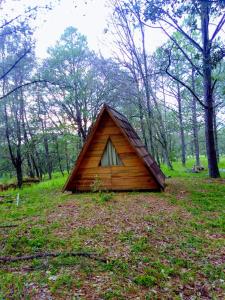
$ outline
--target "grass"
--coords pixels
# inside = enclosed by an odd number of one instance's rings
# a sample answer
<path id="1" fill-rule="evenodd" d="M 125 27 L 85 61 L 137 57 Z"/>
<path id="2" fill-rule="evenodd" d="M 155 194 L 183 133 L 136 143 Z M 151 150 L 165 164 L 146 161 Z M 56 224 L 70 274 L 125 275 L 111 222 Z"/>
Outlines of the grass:
<path id="1" fill-rule="evenodd" d="M 162 165 L 161 167 L 163 171 L 167 176 L 175 177 L 190 178 L 188 177 L 197 178 L 207 178 L 208 176 L 207 164 L 207 160 L 205 156 L 200 156 L 201 165 L 206 169 L 202 172 L 198 173 L 192 173 L 190 172 L 194 165 L 195 165 L 195 161 L 194 158 L 189 158 L 186 163 L 186 167 L 182 166 L 180 162 L 178 161 L 172 163 L 174 170 L 170 170 L 166 165 Z M 220 159 L 219 166 L 221 177 L 225 178 L 225 157 L 221 157 Z"/>
<path id="2" fill-rule="evenodd" d="M 126 299 L 223 299 L 225 291 L 224 258 L 225 236 L 225 190 L 224 179 L 210 180 L 207 176 L 207 170 L 198 174 L 189 173 L 178 163 L 174 163 L 174 171 L 170 171 L 164 166 L 162 167 L 167 176 L 171 176 L 167 181 L 167 187 L 164 193 L 91 193 L 72 195 L 60 193 L 66 178 L 57 176 L 52 180 L 18 190 L 12 190 L 2 193 L 11 201 L 4 201 L 0 206 L 0 242 L 1 256 L 32 254 L 39 252 L 56 252 L 81 251 L 92 252 L 108 258 L 107 264 L 81 257 L 60 257 L 41 260 L 37 259 L 30 261 L 16 262 L 0 265 L 0 299 L 94 299 Z M 225 165 L 225 158 L 219 165 L 222 170 Z M 187 165 L 190 169 L 194 162 L 189 160 Z M 17 207 L 16 200 L 18 192 L 20 200 Z M 15 227 L 3 227 L 6 225 L 15 225 Z"/>

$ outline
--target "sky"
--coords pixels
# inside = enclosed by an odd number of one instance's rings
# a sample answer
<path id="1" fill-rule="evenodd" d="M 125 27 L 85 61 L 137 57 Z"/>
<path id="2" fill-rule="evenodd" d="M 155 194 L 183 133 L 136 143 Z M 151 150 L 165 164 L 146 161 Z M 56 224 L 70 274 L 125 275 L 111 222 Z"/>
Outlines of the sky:
<path id="1" fill-rule="evenodd" d="M 77 28 L 80 33 L 86 36 L 88 41 L 89 47 L 97 52 L 100 48 L 102 50 L 104 47 L 101 42 L 104 38 L 104 30 L 107 25 L 107 17 L 111 11 L 107 8 L 105 0 L 61 0 L 59 4 L 54 6 L 53 10 L 48 12 L 45 17 L 46 18 L 46 22 L 39 25 L 40 27 L 35 35 L 37 42 L 37 54 L 39 57 L 43 57 L 46 55 L 46 51 L 49 46 L 54 45 L 57 39 L 59 39 L 65 28 L 69 26 L 73 26 Z"/>
<path id="2" fill-rule="evenodd" d="M 38 13 L 38 16 L 33 25 L 37 27 L 36 28 L 34 36 L 36 40 L 36 53 L 39 58 L 45 58 L 47 55 L 47 51 L 48 47 L 53 46 L 63 33 L 68 26 L 73 26 L 77 28 L 79 32 L 87 37 L 88 44 L 90 49 L 98 53 L 99 52 L 106 57 L 110 57 L 113 51 L 112 44 L 106 42 L 112 40 L 109 30 L 106 34 L 105 32 L 111 11 L 107 4 L 108 0 L 5 0 L 2 5 L 1 12 L 4 11 L 9 15 L 8 19 L 23 13 L 28 6 L 33 7 L 37 4 L 43 6 L 47 4 L 51 1 L 53 5 L 52 9 L 44 12 L 44 10 Z M 157 47 L 161 45 L 165 38 L 163 34 L 157 30 L 152 29 L 148 36 L 148 47 L 151 52 Z"/>
<path id="3" fill-rule="evenodd" d="M 104 30 L 107 26 L 107 24 L 111 10 L 107 4 L 107 0 L 60 0 L 59 4 L 55 5 L 52 11 L 47 12 L 45 16 L 46 21 L 45 23 L 41 22 L 35 35 L 37 42 L 37 48 L 36 52 L 38 57 L 43 58 L 47 55 L 47 48 L 55 44 L 67 26 L 73 26 L 77 28 L 79 32 L 87 37 L 89 48 L 97 52 L 101 52 L 102 55 L 109 58 L 112 54 L 111 44 L 107 44 L 106 40 L 110 40 L 109 32 L 105 33 Z M 150 47 L 150 51 L 152 51 L 157 47 L 161 45 L 165 38 L 159 30 L 152 29 L 148 37 Z"/>

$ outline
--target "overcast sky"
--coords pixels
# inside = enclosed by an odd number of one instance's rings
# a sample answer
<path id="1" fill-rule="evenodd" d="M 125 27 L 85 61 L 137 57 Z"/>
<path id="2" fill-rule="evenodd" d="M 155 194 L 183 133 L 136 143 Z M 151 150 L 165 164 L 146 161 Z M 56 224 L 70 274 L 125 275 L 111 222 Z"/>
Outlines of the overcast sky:
<path id="1" fill-rule="evenodd" d="M 38 29 L 36 34 L 37 44 L 37 52 L 38 56 L 42 57 L 46 55 L 46 49 L 51 45 L 53 45 L 63 32 L 65 28 L 69 26 L 73 26 L 77 28 L 80 33 L 87 36 L 89 47 L 94 50 L 97 51 L 103 47 L 101 42 L 104 38 L 104 29 L 107 24 L 107 17 L 109 14 L 109 10 L 106 6 L 106 0 L 90 0 L 86 1 L 82 0 L 61 0 L 59 4 L 54 7 L 52 11 L 49 11 L 45 17 L 47 21 L 43 24 L 40 24 L 40 28 Z"/>
<path id="2" fill-rule="evenodd" d="M 106 37 L 104 30 L 107 26 L 107 22 L 110 14 L 110 9 L 107 4 L 107 0 L 62 0 L 52 9 L 54 10 L 48 12 L 45 17 L 46 21 L 44 24 L 39 24 L 40 27 L 36 33 L 37 45 L 37 55 L 40 57 L 45 57 L 47 48 L 55 43 L 67 26 L 73 26 L 77 28 L 81 34 L 84 34 L 87 38 L 90 49 L 94 50 L 97 52 L 101 51 L 104 56 L 111 56 L 111 44 L 105 43 Z M 149 50 L 153 51 L 157 47 L 162 44 L 165 39 L 164 35 L 157 30 L 153 29 L 148 37 L 150 48 Z M 106 35 L 110 35 L 109 31 Z M 107 40 L 110 40 L 109 36 Z"/>
<path id="3" fill-rule="evenodd" d="M 89 48 L 97 52 L 101 51 L 102 54 L 107 57 L 111 55 L 112 45 L 105 42 L 106 39 L 110 40 L 110 33 L 105 34 L 104 30 L 107 26 L 108 19 L 110 14 L 110 9 L 107 4 L 107 0 L 29 0 L 5 0 L 2 5 L 1 13 L 7 12 L 9 16 L 8 19 L 23 13 L 23 12 L 28 6 L 33 7 L 36 5 L 44 5 L 52 1 L 53 5 L 53 9 L 44 13 L 43 11 L 39 12 L 38 17 L 35 21 L 35 25 L 37 29 L 35 33 L 36 43 L 36 52 L 38 57 L 43 58 L 47 55 L 47 48 L 54 45 L 64 31 L 69 26 L 73 26 L 77 28 L 79 32 L 87 37 Z M 166 40 L 163 34 L 157 30 L 152 29 L 148 36 L 148 50 L 152 51 Z"/>

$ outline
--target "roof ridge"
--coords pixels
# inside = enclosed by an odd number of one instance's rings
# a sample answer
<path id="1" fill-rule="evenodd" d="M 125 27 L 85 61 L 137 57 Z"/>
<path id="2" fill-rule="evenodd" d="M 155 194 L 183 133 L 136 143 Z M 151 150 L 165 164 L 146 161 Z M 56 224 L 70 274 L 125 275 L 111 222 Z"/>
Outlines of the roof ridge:
<path id="1" fill-rule="evenodd" d="M 104 106 L 114 111 L 120 115 L 128 121 L 129 124 L 128 118 L 113 107 L 105 103 L 104 102 Z"/>

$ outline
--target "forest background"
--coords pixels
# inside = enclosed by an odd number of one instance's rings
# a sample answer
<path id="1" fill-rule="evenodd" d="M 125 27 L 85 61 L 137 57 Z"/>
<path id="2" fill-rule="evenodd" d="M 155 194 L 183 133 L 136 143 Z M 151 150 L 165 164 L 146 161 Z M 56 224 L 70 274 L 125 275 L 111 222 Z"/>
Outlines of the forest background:
<path id="1" fill-rule="evenodd" d="M 20 188 L 24 177 L 52 178 L 53 172 L 61 172 L 64 176 L 70 171 L 87 136 L 89 128 L 104 101 L 125 114 L 159 165 L 165 164 L 171 171 L 175 162 L 180 161 L 185 168 L 188 158 L 194 159 L 193 165 L 199 166 L 206 163 L 210 177 L 219 177 L 225 170 L 218 168 L 218 163 L 225 154 L 224 97 L 225 92 L 224 85 L 225 69 L 224 60 L 225 50 L 224 45 L 225 1 L 169 1 L 115 0 L 107 2 L 112 12 L 105 30 L 105 42 L 113 51 L 113 55 L 109 58 L 90 50 L 85 36 L 72 26 L 66 29 L 54 46 L 49 47 L 47 57 L 40 60 L 35 55 L 34 22 L 44 10 L 46 14 L 56 3 L 26 8 L 24 12 L 12 18 L 7 11 L 1 20 L 0 34 L 0 177 L 3 182 L 15 177 Z M 154 28 L 160 29 L 166 38 L 166 42 L 152 53 L 151 48 L 151 33 Z M 3 12 L 5 1 L 0 2 Z"/>

